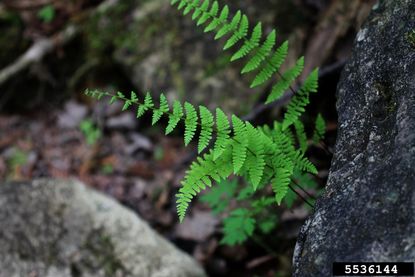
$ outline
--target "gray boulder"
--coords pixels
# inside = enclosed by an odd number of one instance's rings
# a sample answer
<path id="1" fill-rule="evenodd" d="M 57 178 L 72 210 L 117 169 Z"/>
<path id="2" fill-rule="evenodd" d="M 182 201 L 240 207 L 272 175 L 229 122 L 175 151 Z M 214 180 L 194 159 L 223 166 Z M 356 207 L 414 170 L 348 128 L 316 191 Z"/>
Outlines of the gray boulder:
<path id="1" fill-rule="evenodd" d="M 343 73 L 337 90 L 338 102 L 339 126 L 336 146 L 325 194 L 316 204 L 315 211 L 303 227 L 298 240 L 294 256 L 294 276 L 331 276 L 332 263 L 336 261 L 341 262 L 362 261 L 389 262 L 404 261 L 413 262 L 415 257 L 415 41 L 409 35 L 415 28 L 415 0 L 385 0 L 376 5 L 371 15 L 357 36 L 352 56 Z"/>
<path id="2" fill-rule="evenodd" d="M 123 207 L 115 201 L 86 187 L 77 181 L 60 181 L 43 179 L 30 182 L 13 182 L 2 184 L 0 190 L 0 277 L 40 276 L 44 277 L 89 276 L 144 276 L 170 276 L 205 276 L 204 272 L 194 260 L 161 237 L 131 211 Z"/>

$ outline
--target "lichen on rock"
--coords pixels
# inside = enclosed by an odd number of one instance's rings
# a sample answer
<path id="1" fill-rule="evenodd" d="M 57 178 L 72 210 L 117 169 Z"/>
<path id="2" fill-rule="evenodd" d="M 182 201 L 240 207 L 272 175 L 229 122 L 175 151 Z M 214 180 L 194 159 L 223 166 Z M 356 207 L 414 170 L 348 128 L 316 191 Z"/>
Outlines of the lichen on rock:
<path id="1" fill-rule="evenodd" d="M 352 56 L 343 73 L 337 90 L 339 122 L 338 136 L 325 194 L 316 204 L 315 211 L 301 230 L 294 255 L 294 276 L 332 276 L 332 262 L 382 262 L 411 261 L 415 260 L 415 98 L 415 53 L 405 37 L 415 26 L 413 16 L 415 9 L 415 2 L 411 0 L 382 1 L 381 0 L 356 38 Z"/>
<path id="2" fill-rule="evenodd" d="M 176 248 L 160 236 L 131 211 L 123 207 L 115 201 L 99 193 L 89 189 L 77 181 L 63 181 L 42 179 L 29 182 L 11 182 L 0 185 L 0 236 L 0 277 L 34 276 L 57 277 L 84 277 L 91 276 L 114 277 L 155 276 L 159 277 L 206 276 L 200 266 L 189 256 Z"/>

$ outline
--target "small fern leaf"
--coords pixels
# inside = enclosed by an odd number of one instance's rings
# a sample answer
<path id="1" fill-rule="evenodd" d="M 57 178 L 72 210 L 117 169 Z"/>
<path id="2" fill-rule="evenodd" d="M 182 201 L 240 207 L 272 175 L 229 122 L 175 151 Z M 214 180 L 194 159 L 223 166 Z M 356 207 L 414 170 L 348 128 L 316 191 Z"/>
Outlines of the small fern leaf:
<path id="1" fill-rule="evenodd" d="M 193 105 L 187 102 L 185 102 L 186 119 L 185 120 L 185 132 L 184 136 L 185 146 L 187 146 L 193 138 L 197 129 L 198 117 L 197 113 Z"/>
<path id="2" fill-rule="evenodd" d="M 200 112 L 201 124 L 201 131 L 199 139 L 198 149 L 198 153 L 200 153 L 207 147 L 212 136 L 212 128 L 214 123 L 214 119 L 212 114 L 206 107 L 202 106 L 199 107 Z"/>
<path id="3" fill-rule="evenodd" d="M 136 117 L 139 118 L 143 116 L 147 110 L 147 107 L 144 105 L 140 105 L 137 110 L 137 113 Z"/>
<path id="4" fill-rule="evenodd" d="M 133 91 L 131 91 L 131 100 L 130 98 L 131 102 L 136 103 L 138 102 L 138 98 L 135 92 Z"/>
<path id="5" fill-rule="evenodd" d="M 318 171 L 314 164 L 311 163 L 308 159 L 309 158 L 304 157 L 303 153 L 302 153 L 298 151 L 294 159 L 295 159 L 295 169 L 296 169 L 314 174 L 317 174 L 318 172 Z"/>
<path id="6" fill-rule="evenodd" d="M 232 144 L 233 152 L 233 161 L 234 173 L 238 173 L 244 164 L 246 160 L 247 155 L 248 139 L 246 130 L 246 126 L 244 122 L 234 115 L 232 115 L 232 119 L 234 134 L 234 140 Z"/>
<path id="7" fill-rule="evenodd" d="M 297 62 L 295 66 L 292 68 L 288 70 L 283 74 L 281 79 L 278 83 L 274 85 L 271 92 L 266 101 L 266 104 L 270 103 L 280 98 L 283 94 L 290 86 L 294 81 L 301 73 L 304 67 L 304 57 L 301 57 Z"/>
<path id="8" fill-rule="evenodd" d="M 315 123 L 315 127 L 312 139 L 314 143 L 318 143 L 320 140 L 324 139 L 325 134 L 326 130 L 326 124 L 324 119 L 320 113 L 317 116 Z"/>
<path id="9" fill-rule="evenodd" d="M 241 20 L 239 26 L 238 30 L 234 32 L 234 33 L 227 41 L 223 49 L 226 50 L 233 46 L 239 41 L 243 38 L 247 36 L 248 31 L 249 27 L 249 23 L 248 19 L 246 15 L 243 15 Z"/>
<path id="10" fill-rule="evenodd" d="M 110 106 L 112 104 L 118 99 L 117 96 L 112 96 L 109 102 Z"/>
<path id="11" fill-rule="evenodd" d="M 119 90 L 117 93 L 118 98 L 121 99 L 126 99 L 125 95 L 121 92 Z"/>
<path id="12" fill-rule="evenodd" d="M 262 69 L 256 76 L 250 87 L 253 88 L 262 84 L 270 78 L 274 73 L 278 71 L 283 62 L 284 62 L 288 52 L 288 41 L 286 41 L 280 46 L 271 58 L 267 65 L 264 67 Z"/>
<path id="13" fill-rule="evenodd" d="M 163 114 L 167 113 L 169 110 L 169 108 L 167 100 L 163 93 L 160 96 L 160 105 L 159 109 L 153 111 L 152 124 L 153 125 L 157 123 L 159 121 Z"/>
<path id="14" fill-rule="evenodd" d="M 122 108 L 122 111 L 124 111 L 128 109 L 131 105 L 132 104 L 130 100 L 126 100 Z"/>
<path id="15" fill-rule="evenodd" d="M 249 148 L 253 154 L 250 157 L 248 166 L 249 176 L 254 190 L 256 190 L 261 181 L 264 171 L 265 166 L 264 145 L 263 137 L 261 133 L 256 129 L 248 122 L 246 124 L 247 133 L 249 141 Z"/>
<path id="16" fill-rule="evenodd" d="M 234 61 L 244 57 L 247 55 L 255 48 L 259 45 L 259 41 L 262 35 L 262 28 L 261 23 L 258 23 L 255 27 L 252 33 L 251 38 L 247 41 L 245 41 L 244 45 L 231 57 L 231 61 Z"/>
<path id="17" fill-rule="evenodd" d="M 309 94 L 317 92 L 318 82 L 318 71 L 314 70 L 306 79 L 303 84 L 299 91 L 296 93 L 287 107 L 287 110 L 284 117 L 282 128 L 285 129 L 298 120 L 298 119 L 305 110 L 305 108 L 309 102 Z"/>
<path id="18" fill-rule="evenodd" d="M 305 153 L 308 147 L 307 138 L 304 128 L 304 126 L 302 122 L 298 120 L 294 123 L 294 125 L 295 129 L 299 146 L 302 153 Z"/>
<path id="19" fill-rule="evenodd" d="M 226 5 L 225 5 L 220 14 L 219 18 L 217 18 L 215 17 L 211 22 L 204 30 L 205 33 L 215 30 L 221 24 L 227 23 L 225 22 L 227 21 L 229 14 L 229 7 Z"/>
<path id="20" fill-rule="evenodd" d="M 275 194 L 275 199 L 279 206 L 280 204 L 283 199 L 286 195 L 288 191 L 289 185 L 291 181 L 290 179 L 293 172 L 288 169 L 284 168 L 278 168 L 274 171 L 276 176 L 272 181 L 272 188 Z"/>
<path id="21" fill-rule="evenodd" d="M 189 3 L 188 4 L 186 0 L 181 0 L 177 9 L 180 10 L 187 6 Z"/>
<path id="22" fill-rule="evenodd" d="M 201 0 L 194 0 L 193 4 L 192 4 L 195 8 L 194 7 L 194 11 L 192 15 L 192 20 L 196 20 L 199 16 L 203 14 L 203 10 L 202 7 L 199 7 L 200 1 Z M 203 7 L 204 3 L 204 1 L 202 5 Z"/>
<path id="23" fill-rule="evenodd" d="M 180 121 L 184 114 L 183 111 L 183 109 L 179 101 L 175 101 L 173 105 L 173 113 L 169 115 L 169 118 L 168 125 L 167 125 L 165 133 L 166 135 L 172 132 L 176 127 L 179 121 Z"/>
<path id="24" fill-rule="evenodd" d="M 203 24 L 211 17 L 215 20 L 219 10 L 219 5 L 217 1 L 214 1 L 209 12 L 207 12 L 207 8 L 208 8 L 209 3 L 207 0 L 206 10 L 204 6 L 205 5 L 205 1 L 201 8 L 202 11 L 203 9 L 203 14 L 198 20 L 196 25 L 199 26 Z"/>
<path id="25" fill-rule="evenodd" d="M 243 74 L 250 72 L 258 68 L 258 67 L 265 59 L 269 54 L 274 46 L 276 42 L 276 32 L 274 29 L 267 37 L 264 43 L 263 44 L 256 53 L 249 61 L 244 67 L 241 72 Z"/>
<path id="26" fill-rule="evenodd" d="M 183 15 L 187 15 L 192 9 L 193 11 L 193 7 L 194 8 L 192 4 L 188 3 L 186 7 L 183 12 Z M 197 0 L 193 1 L 196 2 L 196 1 L 198 2 Z"/>
<path id="27" fill-rule="evenodd" d="M 219 158 L 223 153 L 228 146 L 230 142 L 230 125 L 227 117 L 223 111 L 217 107 L 216 112 L 216 120 L 217 136 L 214 147 L 213 154 L 213 159 L 215 160 Z"/>
<path id="28" fill-rule="evenodd" d="M 219 28 L 219 30 L 214 38 L 216 40 L 222 37 L 227 34 L 231 31 L 235 29 L 238 25 L 240 21 L 242 16 L 241 11 L 238 11 L 229 24 L 224 24 L 220 30 Z"/>
<path id="29" fill-rule="evenodd" d="M 147 92 L 147 93 L 144 100 L 144 105 L 149 109 L 153 108 L 154 106 L 153 100 L 149 92 Z"/>
<path id="30" fill-rule="evenodd" d="M 212 152 L 203 156 L 203 158 L 198 157 L 197 161 L 193 162 L 186 174 L 185 179 L 181 182 L 182 186 L 179 190 L 179 192 L 176 196 L 177 211 L 179 216 L 180 221 L 183 221 L 188 207 L 193 197 L 212 184 L 209 178 L 213 178 L 217 181 L 220 181 L 228 177 L 232 172 L 232 167 L 230 162 L 231 156 L 228 148 L 219 160 L 214 161 Z"/>

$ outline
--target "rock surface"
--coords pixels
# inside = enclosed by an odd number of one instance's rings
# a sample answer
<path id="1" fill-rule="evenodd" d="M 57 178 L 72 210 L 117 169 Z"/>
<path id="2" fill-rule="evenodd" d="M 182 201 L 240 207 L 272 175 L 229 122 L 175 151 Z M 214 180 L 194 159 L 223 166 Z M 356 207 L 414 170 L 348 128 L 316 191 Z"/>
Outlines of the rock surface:
<path id="1" fill-rule="evenodd" d="M 338 101 L 339 127 L 335 153 L 330 172 L 325 195 L 317 202 L 315 212 L 307 221 L 300 234 L 294 255 L 294 276 L 332 276 L 332 262 L 337 261 L 374 261 L 378 262 L 415 261 L 415 51 L 414 44 L 407 34 L 415 28 L 415 0 L 384 0 L 375 6 L 370 17 L 357 36 L 352 56 L 345 69 L 338 87 Z"/>
<path id="2" fill-rule="evenodd" d="M 153 231 L 131 211 L 123 207 L 113 200 L 97 192 L 93 191 L 76 181 L 56 181 L 43 179 L 30 182 L 13 182 L 0 185 L 0 277 L 38 276 L 49 277 L 124 276 L 170 276 L 205 276 L 202 269 L 187 255 L 176 248 Z"/>

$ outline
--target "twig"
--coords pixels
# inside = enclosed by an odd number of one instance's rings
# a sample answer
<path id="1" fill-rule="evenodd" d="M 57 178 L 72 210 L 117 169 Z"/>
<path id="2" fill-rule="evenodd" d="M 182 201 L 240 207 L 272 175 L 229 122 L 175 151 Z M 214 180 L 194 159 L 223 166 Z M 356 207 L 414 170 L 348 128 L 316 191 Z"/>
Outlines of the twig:
<path id="1" fill-rule="evenodd" d="M 299 197 L 307 204 L 312 208 L 314 208 L 314 205 L 313 205 L 305 198 L 299 193 L 290 185 L 289 184 L 289 188 Z"/>
<path id="2" fill-rule="evenodd" d="M 0 71 L 0 85 L 4 84 L 9 79 L 25 69 L 35 62 L 39 62 L 45 55 L 49 53 L 58 46 L 65 44 L 77 35 L 78 29 L 74 25 L 70 25 L 62 31 L 58 33 L 50 38 L 41 39 L 36 42 L 21 56 L 13 63 L 8 66 Z"/>

